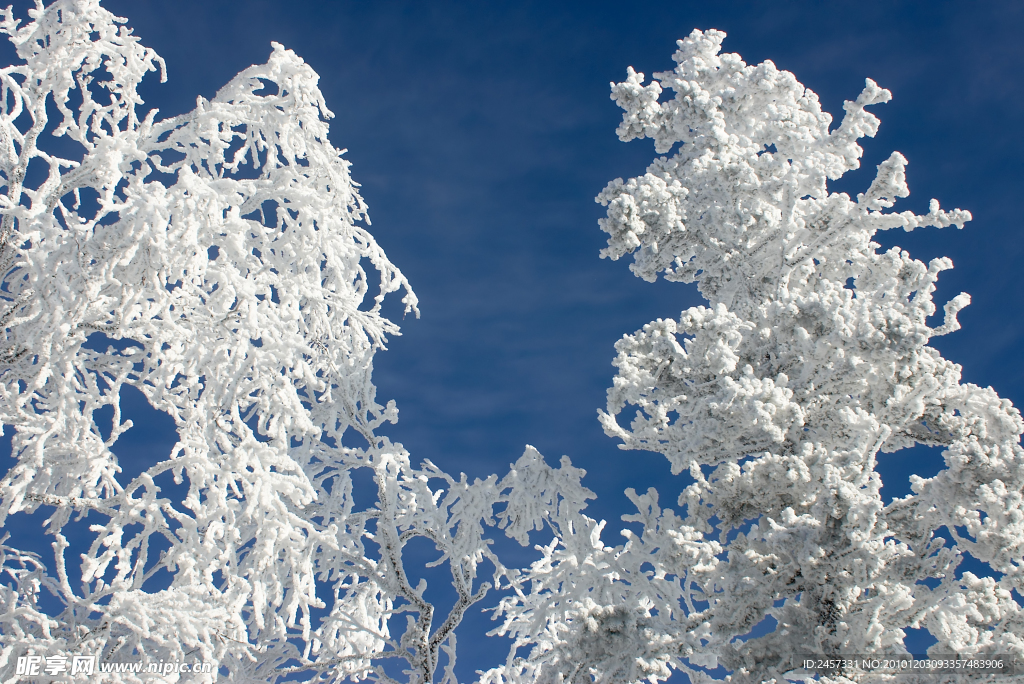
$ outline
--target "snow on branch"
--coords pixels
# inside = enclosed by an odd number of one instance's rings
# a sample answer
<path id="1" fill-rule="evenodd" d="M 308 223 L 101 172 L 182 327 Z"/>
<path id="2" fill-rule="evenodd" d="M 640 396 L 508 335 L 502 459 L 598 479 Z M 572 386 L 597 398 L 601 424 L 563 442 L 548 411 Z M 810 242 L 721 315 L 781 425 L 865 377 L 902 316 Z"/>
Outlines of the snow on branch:
<path id="1" fill-rule="evenodd" d="M 381 313 L 384 298 L 399 292 L 407 313 L 419 314 L 410 283 L 369 233 L 366 207 L 349 176 L 349 164 L 329 140 L 328 111 L 314 71 L 291 51 L 275 43 L 267 63 L 251 66 L 186 114 L 161 121 L 153 110 L 141 115 L 137 85 L 148 72 L 164 72 L 163 61 L 95 0 L 59 0 L 31 10 L 23 26 L 8 8 L 0 17 L 0 31 L 16 46 L 20 63 L 0 69 L 0 424 L 13 431 L 14 466 L 0 479 L 0 525 L 42 509 L 55 554 L 52 562 L 4 546 L 0 551 L 0 678 L 10 681 L 18 655 L 97 654 L 105 661 L 198 659 L 215 665 L 213 673 L 194 673 L 194 681 L 353 680 L 392 681 L 391 661 L 405 661 L 407 682 L 431 682 L 444 658 L 444 681 L 454 681 L 456 626 L 492 587 L 509 588 L 520 580 L 490 548 L 487 535 L 499 529 L 525 545 L 531 530 L 559 530 L 591 497 L 568 461 L 553 470 L 532 447 L 503 480 L 457 481 L 431 464 L 415 467 L 404 449 L 375 432 L 398 417 L 394 401 L 380 406 L 372 380 L 373 357 L 399 329 Z M 126 478 L 111 448 L 132 423 L 122 418 L 121 397 L 128 386 L 173 420 L 179 437 L 168 458 Z M 459 596 L 447 613 L 440 612 L 409 579 L 403 550 L 416 537 L 433 542 Z M 369 473 L 376 489 L 370 507 L 355 506 L 358 472 Z M 90 539 L 68 532 L 68 523 L 88 519 Z M 25 179 L 30 162 L 49 170 L 34 184 Z M 46 104 L 55 104 L 60 120 L 50 121 Z"/>

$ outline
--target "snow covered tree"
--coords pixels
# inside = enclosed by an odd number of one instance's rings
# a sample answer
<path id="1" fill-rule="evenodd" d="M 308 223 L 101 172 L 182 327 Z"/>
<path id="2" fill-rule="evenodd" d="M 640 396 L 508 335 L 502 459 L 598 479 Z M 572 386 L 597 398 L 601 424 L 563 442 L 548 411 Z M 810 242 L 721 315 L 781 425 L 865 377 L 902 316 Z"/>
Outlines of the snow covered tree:
<path id="1" fill-rule="evenodd" d="M 711 306 L 690 308 L 677 320 L 657 320 L 617 343 L 616 375 L 601 422 L 623 448 L 658 452 L 695 480 L 679 499 L 680 512 L 659 508 L 657 491 L 630 495 L 640 512 L 627 518 L 644 526 L 621 547 L 605 547 L 592 520 L 567 531 L 530 570 L 530 591 L 502 603 L 503 627 L 529 654 L 489 673 L 490 681 L 656 681 L 681 668 L 696 682 L 710 680 L 705 670 L 721 665 L 738 681 L 775 681 L 813 676 L 793 663 L 794 655 L 905 654 L 904 628 L 926 628 L 937 640 L 930 653 L 1024 655 L 1024 614 L 1015 598 L 1024 595 L 1024 453 L 1018 443 L 1024 426 L 1018 411 L 992 389 L 960 383 L 960 367 L 941 357 L 928 340 L 958 329 L 956 313 L 970 301 L 964 293 L 947 302 L 942 325 L 930 327 L 936 278 L 953 264 L 945 257 L 925 265 L 897 247 L 880 253 L 876 230 L 961 226 L 971 218 L 965 210 L 942 211 L 933 199 L 927 216 L 884 211 L 908 193 L 902 155 L 895 153 L 879 166 L 874 182 L 855 199 L 828 190 L 828 182 L 859 166 L 858 138 L 875 135 L 879 121 L 864 108 L 891 98 L 871 80 L 835 129 L 814 93 L 769 62 L 749 67 L 735 54 L 719 54 L 725 34 L 711 29 L 678 42 L 675 70 L 657 74 L 651 84 L 630 68 L 627 81 L 612 86 L 612 99 L 625 110 L 619 139 L 652 138 L 660 156 L 641 177 L 612 181 L 597 199 L 609 209 L 600 226 L 610 236 L 602 257 L 633 256 L 632 271 L 642 279 L 695 283 Z M 912 494 L 883 505 L 876 465 L 885 455 L 918 444 L 942 446 L 946 467 L 933 478 L 912 477 Z M 992 568 L 990 577 L 957 570 L 967 554 Z M 778 626 L 765 635 L 741 640 L 770 616 Z M 885 675 L 838 673 L 864 682 Z"/>
<path id="2" fill-rule="evenodd" d="M 269 62 L 246 69 L 188 114 L 160 120 L 155 110 L 140 116 L 137 86 L 147 72 L 164 71 L 163 61 L 95 0 L 59 0 L 45 8 L 39 3 L 23 26 L 8 7 L 0 20 L 21 61 L 0 71 L 0 423 L 13 432 L 13 466 L 0 481 L 0 526 L 25 525 L 25 515 L 44 510 L 54 558 L 0 545 L 0 680 L 13 683 L 18 655 L 98 655 L 101 661 L 214 662 L 214 673 L 182 675 L 186 681 L 274 681 L 303 674 L 321 681 L 360 680 L 431 682 L 442 663 L 445 681 L 454 681 L 455 629 L 467 609 L 494 587 L 519 582 L 490 549 L 485 527 L 496 527 L 525 545 L 529 533 L 584 507 L 589 494 L 568 462 L 554 470 L 530 447 L 506 477 L 474 481 L 452 478 L 429 463 L 414 467 L 406 450 L 374 432 L 398 417 L 394 402 L 379 406 L 371 377 L 374 355 L 399 328 L 380 312 L 385 297 L 401 291 L 406 313 L 417 313 L 417 300 L 405 278 L 359 221 L 369 222 L 345 161 L 328 140 L 327 110 L 314 71 L 292 52 L 275 43 Z M 111 448 L 132 423 L 122 419 L 120 401 L 125 387 L 135 387 L 154 408 L 172 416 L 180 438 L 166 459 L 126 479 Z M 450 570 L 457 599 L 446 613 L 424 597 L 426 582 L 412 583 L 402 551 L 416 537 L 431 541 Z M 360 509 L 352 497 L 358 470 L 372 474 L 375 503 Z M 104 681 L 140 681 L 129 673 L 105 675 Z M 65 672 L 52 681 L 96 681 Z"/>

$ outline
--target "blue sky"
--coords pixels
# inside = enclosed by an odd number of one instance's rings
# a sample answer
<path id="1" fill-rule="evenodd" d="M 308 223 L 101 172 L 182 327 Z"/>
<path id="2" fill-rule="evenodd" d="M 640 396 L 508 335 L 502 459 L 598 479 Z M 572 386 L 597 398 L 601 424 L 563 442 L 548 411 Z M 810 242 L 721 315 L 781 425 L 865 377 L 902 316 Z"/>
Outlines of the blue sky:
<path id="1" fill-rule="evenodd" d="M 589 515 L 610 520 L 606 541 L 616 544 L 617 519 L 629 510 L 622 490 L 657 485 L 669 502 L 689 481 L 672 475 L 661 455 L 620 451 L 596 421 L 613 376 L 614 341 L 657 317 L 672 317 L 701 301 L 694 286 L 639 281 L 625 262 L 597 258 L 606 238 L 596 225 L 604 210 L 592 200 L 610 179 L 638 175 L 655 156 L 652 141 L 619 142 L 614 132 L 621 112 L 609 99 L 609 81 L 624 79 L 627 65 L 647 74 L 671 68 L 675 41 L 696 27 L 726 30 L 725 51 L 738 52 L 750 64 L 770 59 L 819 94 L 824 109 L 838 117 L 869 76 L 894 93 L 892 102 L 872 109 L 883 121 L 877 138 L 866 141 L 863 168 L 832 187 L 854 194 L 868 187 L 877 164 L 898 149 L 907 159 L 911 196 L 895 207 L 924 213 L 930 198 L 974 213 L 965 230 L 929 230 L 880 236 L 886 247 L 897 243 L 922 260 L 949 255 L 956 266 L 939 280 L 939 302 L 968 291 L 974 303 L 960 314 L 963 330 L 935 342 L 945 356 L 963 365 L 964 380 L 994 388 L 1019 406 L 1024 402 L 1024 281 L 1017 272 L 1024 254 L 1018 198 L 1024 185 L 1024 4 L 1017 2 L 502 2 L 197 2 L 105 2 L 167 61 L 169 83 L 144 83 L 143 97 L 167 116 L 190 110 L 197 94 L 210 98 L 235 72 L 267 58 L 272 40 L 293 49 L 319 73 L 327 104 L 335 112 L 330 139 L 346 153 L 370 209 L 374 236 L 407 276 L 419 297 L 423 317 L 402 322 L 403 331 L 375 361 L 378 397 L 397 400 L 402 418 L 386 432 L 418 457 L 475 477 L 503 471 L 532 443 L 553 463 L 564 453 L 589 472 L 585 483 L 599 495 Z M 146 419 L 140 412 L 136 427 L 122 438 L 125 457 L 166 454 L 175 438 L 167 420 Z M 913 471 L 931 475 L 939 465 L 936 453 L 880 455 L 886 497 L 907 492 L 906 476 Z M 468 656 L 462 676 L 488 664 L 484 647 Z M 467 647 L 487 620 L 473 618 L 460 643 Z"/>

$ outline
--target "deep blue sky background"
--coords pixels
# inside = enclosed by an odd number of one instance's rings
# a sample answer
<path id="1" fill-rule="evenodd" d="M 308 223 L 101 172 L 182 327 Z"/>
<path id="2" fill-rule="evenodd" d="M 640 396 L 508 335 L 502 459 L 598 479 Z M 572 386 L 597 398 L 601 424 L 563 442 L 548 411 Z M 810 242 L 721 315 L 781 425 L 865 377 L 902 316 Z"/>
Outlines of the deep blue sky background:
<path id="1" fill-rule="evenodd" d="M 1020 201 L 1024 180 L 1024 4 L 1017 2 L 502 2 L 224 2 L 108 1 L 167 62 L 169 83 L 151 78 L 142 95 L 166 117 L 190 110 L 199 94 L 209 98 L 240 69 L 265 61 L 275 40 L 299 53 L 319 74 L 328 105 L 335 113 L 330 139 L 346 153 L 370 209 L 372 231 L 393 262 L 406 273 L 421 301 L 422 319 L 410 319 L 375 364 L 379 398 L 397 400 L 402 420 L 386 432 L 418 457 L 475 477 L 504 471 L 529 442 L 554 463 L 563 453 L 589 472 L 585 483 L 599 495 L 589 514 L 610 520 L 606 542 L 617 543 L 618 516 L 630 511 L 622 490 L 658 485 L 668 506 L 689 480 L 672 477 L 663 456 L 618 450 L 595 419 L 613 375 L 614 342 L 657 317 L 673 317 L 701 300 L 694 286 L 644 283 L 630 274 L 626 263 L 598 259 L 606 238 L 595 223 L 604 210 L 592 200 L 610 179 L 639 175 L 655 156 L 652 141 L 619 142 L 614 132 L 621 112 L 609 99 L 609 81 L 624 79 L 627 65 L 649 74 L 671 68 L 675 42 L 696 27 L 726 30 L 725 48 L 753 64 L 769 58 L 819 94 L 824 109 L 840 119 L 843 100 L 856 98 L 868 76 L 893 92 L 893 102 L 872 109 L 883 121 L 878 137 L 865 142 L 864 168 L 834 186 L 852 194 L 867 188 L 877 165 L 895 149 L 907 156 L 911 197 L 895 207 L 925 212 L 930 197 L 974 213 L 968 228 L 882 235 L 885 245 L 899 244 L 924 261 L 947 254 L 957 266 L 940 279 L 939 304 L 965 290 L 974 301 L 959 317 L 965 329 L 935 342 L 945 356 L 963 365 L 965 381 L 991 386 L 1018 405 L 1024 404 L 1022 240 Z M 880 455 L 886 496 L 906 494 L 909 471 L 932 474 L 939 465 L 934 453 Z M 138 424 L 118 444 L 127 453 L 166 453 L 175 438 L 163 420 L 144 425 Z M 501 656 L 474 645 L 487 620 L 473 617 L 461 632 L 464 679 Z"/>

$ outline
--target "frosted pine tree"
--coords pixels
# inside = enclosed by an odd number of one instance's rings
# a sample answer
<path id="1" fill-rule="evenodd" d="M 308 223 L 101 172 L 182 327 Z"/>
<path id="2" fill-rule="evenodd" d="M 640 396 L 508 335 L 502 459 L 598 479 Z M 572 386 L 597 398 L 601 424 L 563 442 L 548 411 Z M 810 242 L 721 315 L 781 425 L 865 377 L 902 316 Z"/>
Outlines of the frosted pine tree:
<path id="1" fill-rule="evenodd" d="M 681 668 L 695 681 L 707 681 L 706 668 L 726 667 L 735 681 L 772 681 L 813 675 L 794 666 L 794 655 L 904 654 L 905 628 L 926 628 L 937 640 L 930 653 L 1024 656 L 1024 615 L 1014 597 L 1024 595 L 1023 425 L 1018 411 L 992 389 L 960 383 L 960 367 L 941 357 L 928 340 L 958 330 L 957 312 L 970 301 L 964 293 L 945 304 L 943 323 L 930 328 L 936 278 L 953 264 L 944 257 L 925 265 L 897 247 L 882 253 L 872 238 L 878 230 L 963 226 L 970 213 L 942 210 L 934 199 L 927 215 L 886 211 L 908 193 L 902 155 L 895 153 L 878 167 L 876 178 L 858 198 L 828 191 L 828 182 L 859 166 L 859 138 L 874 135 L 880 122 L 864 108 L 890 100 L 890 93 L 869 80 L 836 129 L 812 92 L 770 62 L 748 66 L 735 54 L 719 54 L 724 33 L 712 30 L 680 40 L 674 70 L 657 74 L 650 84 L 630 68 L 627 81 L 613 85 L 613 100 L 625 110 L 619 139 L 652 138 L 660 156 L 641 177 L 612 181 L 597 199 L 609 209 L 600 226 L 610 237 L 602 256 L 615 260 L 633 254 L 632 272 L 644 279 L 695 283 L 711 306 L 690 308 L 676 320 L 657 320 L 617 342 L 616 375 L 601 422 L 623 447 L 664 453 L 675 473 L 688 472 L 695 481 L 679 499 L 680 512 L 660 508 L 656 491 L 629 493 L 641 512 L 628 518 L 644 525 L 623 547 L 606 547 L 592 528 L 564 535 L 531 570 L 531 591 L 503 604 L 504 631 L 530 652 L 489 673 L 493 681 L 615 682 L 662 679 Z M 946 468 L 933 478 L 912 478 L 912 495 L 883 504 L 876 464 L 890 453 L 918 444 L 942 447 Z M 991 577 L 956 571 L 966 554 L 989 565 Z M 774 632 L 740 641 L 769 616 L 778 622 Z M 857 681 L 887 679 L 844 672 Z"/>
<path id="2" fill-rule="evenodd" d="M 589 498 L 572 466 L 552 469 L 530 448 L 506 477 L 472 482 L 451 477 L 429 463 L 415 468 L 406 450 L 374 432 L 398 415 L 393 401 L 381 407 L 371 378 L 373 356 L 399 328 L 380 312 L 385 298 L 399 292 L 407 313 L 417 313 L 417 297 L 366 228 L 366 208 L 349 177 L 349 165 L 328 140 L 328 111 L 314 71 L 292 52 L 275 43 L 268 63 L 249 67 L 188 114 L 166 119 L 139 113 L 138 83 L 149 72 L 164 72 L 163 61 L 95 0 L 59 0 L 46 8 L 39 3 L 23 26 L 8 8 L 0 17 L 0 31 L 15 45 L 20 62 L 0 70 L 0 424 L 13 431 L 14 466 L 0 479 L 0 526 L 24 526 L 26 514 L 43 510 L 55 555 L 49 558 L 0 544 L 0 680 L 14 683 L 17 656 L 97 655 L 101 662 L 206 662 L 214 672 L 182 675 L 182 681 L 349 680 L 431 682 L 442 664 L 444 681 L 454 681 L 455 630 L 465 612 L 495 585 L 507 587 L 519 580 L 490 549 L 485 528 L 497 526 L 519 541 L 553 521 L 559 495 L 567 512 Z M 120 395 L 129 385 L 176 422 L 179 440 L 167 459 L 126 479 L 111 448 L 131 424 L 121 418 Z M 424 598 L 425 582 L 411 583 L 402 550 L 415 538 L 431 540 L 451 574 L 457 600 L 445 613 Z M 354 504 L 354 471 L 371 472 L 375 502 L 363 509 Z M 90 539 L 69 532 L 68 523 L 85 520 Z M 102 681 L 140 681 L 135 674 L 108 674 Z M 64 671 L 51 681 L 93 681 Z M 168 496 L 175 482 L 188 490 L 183 499 Z"/>

